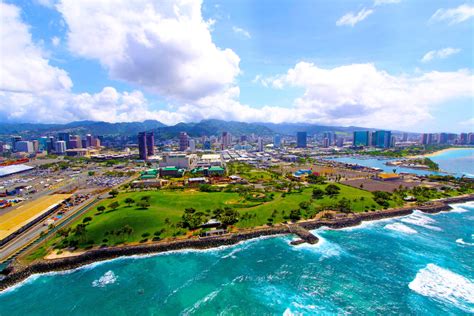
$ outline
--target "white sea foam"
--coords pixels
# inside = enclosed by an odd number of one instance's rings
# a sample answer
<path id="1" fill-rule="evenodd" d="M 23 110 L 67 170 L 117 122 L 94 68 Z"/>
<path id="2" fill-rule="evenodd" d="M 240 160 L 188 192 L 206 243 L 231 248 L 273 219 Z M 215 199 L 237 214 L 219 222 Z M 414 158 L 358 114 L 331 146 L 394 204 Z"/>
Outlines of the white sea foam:
<path id="1" fill-rule="evenodd" d="M 449 270 L 440 267 L 430 262 L 425 268 L 419 270 L 414 280 L 409 284 L 409 288 L 417 293 L 443 303 L 453 305 L 467 312 L 474 312 L 474 283 L 470 280 Z"/>
<path id="2" fill-rule="evenodd" d="M 452 213 L 464 213 L 469 212 L 469 209 L 466 209 L 466 207 L 470 207 L 470 208 L 474 207 L 474 202 L 472 201 L 470 202 L 454 204 L 451 204 L 449 205 L 453 208 L 449 211 Z"/>
<path id="3" fill-rule="evenodd" d="M 327 258 L 336 256 L 340 256 L 344 251 L 338 244 L 330 242 L 328 240 L 317 234 L 313 234 L 319 239 L 318 243 L 312 245 L 307 243 L 299 244 L 301 245 L 292 246 L 292 249 L 299 251 L 301 250 L 310 251 L 321 255 L 319 260 L 321 261 Z"/>
<path id="4" fill-rule="evenodd" d="M 395 231 L 407 234 L 416 234 L 418 233 L 416 230 L 405 225 L 397 222 L 397 223 L 388 224 L 383 227 L 385 228 L 394 231 Z"/>
<path id="5" fill-rule="evenodd" d="M 95 287 L 104 287 L 108 285 L 113 284 L 117 281 L 117 276 L 112 272 L 114 271 L 109 270 L 102 276 L 97 280 L 95 280 L 92 282 L 92 286 Z"/>
<path id="6" fill-rule="evenodd" d="M 430 225 L 437 222 L 434 219 L 427 216 L 416 210 L 413 214 L 401 219 L 402 222 L 407 223 L 426 228 L 431 230 L 442 231 L 442 229 L 436 226 Z"/>
<path id="7" fill-rule="evenodd" d="M 465 242 L 462 238 L 460 238 L 456 240 L 456 243 L 463 245 L 472 246 L 474 246 L 474 243 Z"/>

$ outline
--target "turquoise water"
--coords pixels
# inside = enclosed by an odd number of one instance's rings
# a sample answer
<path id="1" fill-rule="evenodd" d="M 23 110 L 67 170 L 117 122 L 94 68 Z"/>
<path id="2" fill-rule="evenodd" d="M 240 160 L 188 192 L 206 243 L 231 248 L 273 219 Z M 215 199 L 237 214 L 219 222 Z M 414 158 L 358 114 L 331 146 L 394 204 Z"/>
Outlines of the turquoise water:
<path id="1" fill-rule="evenodd" d="M 432 160 L 439 164 L 440 169 L 460 175 L 464 175 L 468 177 L 474 177 L 474 149 L 470 148 L 465 149 L 461 149 L 449 151 L 444 152 L 434 156 L 430 157 Z"/>
<path id="2" fill-rule="evenodd" d="M 467 148 L 456 150 L 448 151 L 429 157 L 434 161 L 439 164 L 440 169 L 458 177 L 464 176 L 469 177 L 474 177 L 474 148 Z M 393 168 L 397 173 L 406 172 L 421 175 L 438 175 L 443 173 L 424 170 L 419 170 L 415 169 L 390 166 L 385 165 L 385 162 L 397 160 L 399 159 L 380 159 L 368 157 L 358 157 L 351 156 L 347 157 L 340 157 L 330 159 L 332 160 L 345 163 L 357 164 L 363 166 L 378 168 L 382 169 L 385 172 L 393 172 Z"/>
<path id="3" fill-rule="evenodd" d="M 292 237 L 276 237 L 249 241 L 235 246 L 205 251 L 185 251 L 145 257 L 122 258 L 85 267 L 69 272 L 36 276 L 0 295 L 0 315 L 240 315 L 345 314 L 462 315 L 474 313 L 474 203 L 456 206 L 454 212 L 426 215 L 418 212 L 406 217 L 367 223 L 359 227 L 341 230 L 318 229 L 314 232 L 322 238 L 318 245 L 304 245 L 296 247 L 289 245 Z"/>

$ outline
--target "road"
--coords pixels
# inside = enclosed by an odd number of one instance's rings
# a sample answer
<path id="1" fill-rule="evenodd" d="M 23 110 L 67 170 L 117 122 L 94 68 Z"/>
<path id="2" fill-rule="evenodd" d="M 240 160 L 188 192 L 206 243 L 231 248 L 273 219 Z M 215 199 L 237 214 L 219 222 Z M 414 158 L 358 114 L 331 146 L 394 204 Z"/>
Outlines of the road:
<path id="1" fill-rule="evenodd" d="M 16 256 L 42 241 L 61 228 L 65 226 L 77 218 L 90 209 L 90 206 L 99 200 L 107 198 L 109 190 L 114 189 L 125 183 L 133 180 L 136 176 L 133 176 L 111 188 L 106 188 L 106 192 L 96 195 L 91 196 L 89 199 L 69 210 L 62 219 L 55 223 L 55 227 L 50 231 L 43 223 L 52 216 L 49 216 L 45 219 L 24 232 L 19 236 L 1 248 L 0 249 L 0 264 L 4 263 L 16 257 Z M 45 236 L 40 236 L 41 232 L 47 232 Z M 76 181 L 81 180 L 85 181 L 86 176 L 82 179 L 77 179 Z M 76 185 L 79 183 L 76 182 L 68 185 Z M 65 187 L 62 188 L 64 191 Z"/>
<path id="2" fill-rule="evenodd" d="M 20 251 L 23 250 L 29 246 L 34 242 L 38 242 L 41 234 L 41 232 L 47 232 L 49 228 L 43 224 L 48 219 L 45 219 L 32 227 L 0 249 L 0 264 L 8 259 L 9 259 Z M 97 197 L 92 197 L 81 204 L 75 207 L 71 210 L 67 212 L 63 218 L 59 221 L 57 223 L 52 231 L 50 231 L 48 235 L 56 231 L 71 221 L 78 217 L 87 210 L 89 209 L 89 206 L 93 204 L 97 199 Z"/>

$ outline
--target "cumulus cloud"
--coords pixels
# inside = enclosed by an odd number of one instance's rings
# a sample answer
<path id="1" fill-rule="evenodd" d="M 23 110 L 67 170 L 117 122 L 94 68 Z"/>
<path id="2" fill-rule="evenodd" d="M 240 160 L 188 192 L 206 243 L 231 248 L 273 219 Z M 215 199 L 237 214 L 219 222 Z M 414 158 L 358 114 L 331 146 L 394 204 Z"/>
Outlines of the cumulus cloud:
<path id="1" fill-rule="evenodd" d="M 422 57 L 421 62 L 426 63 L 431 61 L 434 59 L 444 59 L 452 55 L 459 53 L 461 50 L 457 48 L 453 48 L 449 47 L 443 49 L 437 50 L 433 50 L 428 52 Z"/>
<path id="2" fill-rule="evenodd" d="M 470 70 L 462 70 L 454 72 L 430 72 L 415 76 L 403 75 L 395 76 L 377 68 L 372 64 L 355 64 L 327 69 L 321 68 L 311 63 L 300 62 L 286 73 L 273 79 L 273 86 L 277 88 L 291 86 L 304 88 L 304 94 L 294 101 L 294 111 L 303 121 L 327 123 L 346 125 L 384 126 L 394 128 L 413 126 L 419 122 L 431 118 L 430 110 L 438 104 L 462 97 L 472 97 L 473 92 L 472 83 L 474 78 Z"/>
<path id="3" fill-rule="evenodd" d="M 375 11 L 371 9 L 369 9 L 363 8 L 363 9 L 356 13 L 350 12 L 341 17 L 336 23 L 337 26 L 343 26 L 347 25 L 353 27 L 358 23 L 364 20 L 365 19 Z"/>
<path id="4" fill-rule="evenodd" d="M 66 71 L 51 65 L 46 57 L 46 53 L 42 50 L 40 46 L 33 43 L 28 26 L 21 21 L 20 16 L 20 11 L 16 6 L 0 2 L 0 18 L 2 26 L 0 28 L 0 39 L 1 50 L 0 67 L 1 71 L 0 80 L 0 91 L 22 91 L 26 92 L 60 90 L 69 90 L 72 86 L 72 82 Z"/>
<path id="5" fill-rule="evenodd" d="M 61 0 L 57 6 L 68 26 L 67 44 L 72 53 L 82 57 L 98 60 L 108 71 L 111 78 L 125 81 L 142 87 L 163 96 L 186 101 L 192 101 L 215 93 L 219 93 L 233 85 L 235 78 L 240 72 L 239 66 L 240 58 L 230 49 L 221 49 L 214 44 L 211 37 L 210 28 L 212 21 L 205 21 L 201 14 L 201 1 L 180 0 L 174 1 L 153 1 L 139 0 L 89 1 Z"/>
<path id="6" fill-rule="evenodd" d="M 251 38 L 251 34 L 246 30 L 242 28 L 235 26 L 233 26 L 232 29 L 234 33 L 241 35 L 249 39 Z"/>
<path id="7" fill-rule="evenodd" d="M 165 111 L 153 111 L 149 109 L 149 104 L 140 91 L 124 92 L 118 92 L 115 88 L 107 87 L 95 94 L 86 93 L 76 94 L 71 92 L 72 82 L 65 70 L 50 65 L 46 53 L 42 51 L 41 47 L 33 42 L 28 26 L 21 20 L 19 8 L 10 4 L 0 3 L 0 19 L 2 23 L 0 30 L 0 67 L 1 71 L 0 80 L 0 117 L 2 121 L 55 122 L 65 122 L 85 119 L 111 121 L 134 121 L 152 118 L 173 122 L 180 119 L 178 114 Z"/>
<path id="8" fill-rule="evenodd" d="M 464 4 L 454 8 L 446 9 L 442 8 L 437 10 L 433 15 L 429 21 L 445 21 L 451 24 L 455 24 L 463 22 L 473 17 L 474 15 L 474 6 L 469 4 Z"/>
<path id="9" fill-rule="evenodd" d="M 168 100 L 168 107 L 162 110 L 154 110 L 153 101 L 148 100 L 140 90 L 118 91 L 111 86 L 94 93 L 72 93 L 72 80 L 64 70 L 51 65 L 41 47 L 33 42 L 28 26 L 21 20 L 19 11 L 16 6 L 0 3 L 2 26 L 0 30 L 1 37 L 0 118 L 10 121 L 49 122 L 64 122 L 88 119 L 112 122 L 123 121 L 141 121 L 147 119 L 156 119 L 168 124 L 212 118 L 253 122 L 297 122 L 394 128 L 416 126 L 420 121 L 430 119 L 433 106 L 462 97 L 472 98 L 473 74 L 468 70 L 449 72 L 431 72 L 414 75 L 392 75 L 370 64 L 355 64 L 326 69 L 311 63 L 299 62 L 285 73 L 269 77 L 257 76 L 254 81 L 274 88 L 297 87 L 305 91 L 286 108 L 269 105 L 257 108 L 239 102 L 240 88 L 230 81 L 203 94 L 193 94 L 190 83 L 201 85 L 191 71 L 189 81 L 178 82 L 189 66 L 173 70 L 160 61 L 165 73 L 159 73 L 155 82 L 163 82 L 167 78 L 166 84 L 153 86 L 158 91 L 165 91 L 164 96 L 178 96 Z M 107 37 L 98 37 L 86 43 L 97 41 L 97 47 L 75 47 L 83 50 L 78 55 L 98 59 L 112 74 L 135 63 L 136 70 L 147 65 L 153 68 L 150 52 L 145 53 L 145 60 L 129 59 L 142 54 L 132 52 L 160 46 L 161 52 L 155 58 L 159 58 L 173 46 L 176 60 L 181 60 L 186 64 L 193 60 L 201 67 L 201 49 L 210 49 L 216 54 L 227 54 L 216 47 L 190 41 L 188 46 L 199 45 L 183 52 L 179 34 L 167 43 L 150 41 L 139 23 L 133 30 L 120 44 Z M 186 11 L 195 7 L 177 7 L 168 8 L 173 14 L 164 10 L 160 17 L 171 15 L 167 22 L 175 26 L 177 11 L 180 17 L 179 23 L 188 23 L 188 17 L 197 15 Z M 111 38 L 123 29 L 121 24 L 116 24 L 114 18 L 103 14 L 105 30 L 111 30 Z M 109 50 L 109 39 L 113 48 L 110 52 L 111 61 L 104 60 L 100 50 Z M 158 11 L 151 5 L 140 15 L 156 16 Z M 134 41 L 142 43 L 133 49 L 127 46 Z M 126 14 L 117 10 L 118 19 L 125 19 Z M 165 87 L 177 80 L 176 86 L 167 91 Z M 74 47 L 76 39 L 68 38 L 70 48 Z M 137 85 L 149 87 L 149 80 L 141 84 L 138 79 Z M 132 25 L 136 24 L 137 17 L 132 16 Z M 71 37 L 75 28 L 69 25 Z M 194 59 L 184 58 L 188 52 Z M 101 5 L 108 3 L 101 0 Z M 131 43 L 129 37 L 134 38 Z"/>

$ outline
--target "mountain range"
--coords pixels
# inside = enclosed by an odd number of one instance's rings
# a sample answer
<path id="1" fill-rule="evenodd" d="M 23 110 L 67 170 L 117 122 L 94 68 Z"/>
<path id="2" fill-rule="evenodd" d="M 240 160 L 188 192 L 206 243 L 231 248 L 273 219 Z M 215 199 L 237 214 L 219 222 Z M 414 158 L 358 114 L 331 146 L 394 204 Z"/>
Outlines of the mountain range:
<path id="1" fill-rule="evenodd" d="M 305 131 L 310 135 L 326 132 L 351 133 L 358 130 L 375 130 L 370 128 L 356 127 L 327 126 L 303 123 L 250 123 L 210 119 L 198 122 L 184 123 L 169 126 L 155 120 L 147 120 L 143 122 L 128 122 L 114 123 L 91 121 L 80 121 L 63 124 L 18 123 L 17 124 L 7 123 L 0 123 L 0 135 L 7 136 L 15 135 L 32 136 L 38 136 L 65 132 L 82 135 L 87 134 L 110 136 L 121 136 L 128 137 L 133 136 L 142 131 L 154 131 L 157 138 L 164 139 L 177 136 L 180 132 L 184 132 L 193 137 L 219 135 L 223 132 L 226 131 L 236 136 L 254 134 L 264 136 L 269 136 L 277 134 L 286 135 L 294 135 L 300 131 Z"/>

